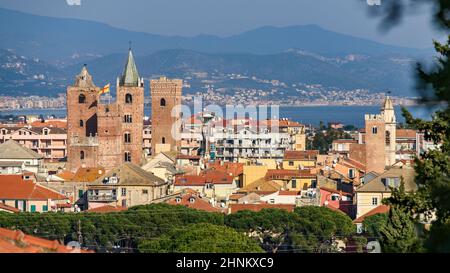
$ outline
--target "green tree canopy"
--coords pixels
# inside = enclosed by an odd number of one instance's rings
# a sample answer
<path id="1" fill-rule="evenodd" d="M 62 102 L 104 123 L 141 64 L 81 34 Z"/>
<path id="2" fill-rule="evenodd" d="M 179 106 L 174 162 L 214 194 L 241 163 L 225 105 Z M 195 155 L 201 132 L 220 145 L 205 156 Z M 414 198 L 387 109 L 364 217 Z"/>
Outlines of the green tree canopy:
<path id="1" fill-rule="evenodd" d="M 139 245 L 140 252 L 147 253 L 253 253 L 264 252 L 259 246 L 257 242 L 229 227 L 223 226 L 219 226 L 205 223 L 193 224 L 183 227 L 175 228 L 159 237 L 143 240 Z"/>

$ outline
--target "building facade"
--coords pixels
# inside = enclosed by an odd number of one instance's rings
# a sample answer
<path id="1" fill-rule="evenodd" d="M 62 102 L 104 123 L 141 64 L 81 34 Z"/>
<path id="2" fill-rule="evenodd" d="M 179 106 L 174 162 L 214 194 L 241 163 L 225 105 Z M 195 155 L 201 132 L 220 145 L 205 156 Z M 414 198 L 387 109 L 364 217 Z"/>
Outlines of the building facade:
<path id="1" fill-rule="evenodd" d="M 180 146 L 181 121 L 179 125 L 177 124 L 181 119 L 181 109 L 182 89 L 183 81 L 178 79 L 168 79 L 162 76 L 159 80 L 150 80 L 152 105 L 152 135 L 151 146 L 152 154 L 155 155 L 161 152 L 178 151 Z"/>
<path id="2" fill-rule="evenodd" d="M 100 166 L 108 170 L 115 168 L 125 162 L 131 162 L 138 165 L 142 165 L 143 153 L 143 128 L 144 106 L 144 84 L 138 73 L 131 50 L 130 49 L 124 71 L 117 81 L 117 94 L 115 102 L 106 104 L 100 103 L 100 88 L 93 83 L 92 77 L 85 66 L 77 77 L 74 86 L 69 86 L 67 90 L 68 136 L 67 169 L 74 172 L 80 167 L 94 168 Z"/>

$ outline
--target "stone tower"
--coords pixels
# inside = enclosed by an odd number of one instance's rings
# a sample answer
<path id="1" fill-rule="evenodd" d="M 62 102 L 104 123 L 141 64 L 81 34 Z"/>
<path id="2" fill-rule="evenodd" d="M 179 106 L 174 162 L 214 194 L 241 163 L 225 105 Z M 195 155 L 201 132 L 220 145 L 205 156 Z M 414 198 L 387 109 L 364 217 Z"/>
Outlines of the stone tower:
<path id="1" fill-rule="evenodd" d="M 365 147 L 366 169 L 366 173 L 373 171 L 381 174 L 385 170 L 386 160 L 385 135 L 385 123 L 384 116 L 380 114 L 372 115 L 374 114 L 365 114 Z"/>
<path id="2" fill-rule="evenodd" d="M 99 92 L 100 88 L 96 87 L 85 65 L 82 69 L 79 75 L 76 76 L 75 85 L 67 87 L 67 104 L 68 128 L 67 145 L 68 149 L 67 156 L 67 169 L 71 171 L 75 171 L 80 167 L 97 167 L 97 161 L 98 140 L 97 135 L 97 112 Z"/>
<path id="3" fill-rule="evenodd" d="M 139 75 L 133 56 L 131 49 L 129 51 L 127 60 L 122 75 L 117 80 L 117 103 L 122 115 L 121 130 L 123 147 L 122 154 L 123 162 L 131 162 L 138 165 L 142 165 L 143 155 L 143 132 L 144 110 L 144 80 Z"/>
<path id="4" fill-rule="evenodd" d="M 176 79 L 171 80 L 164 77 L 162 77 L 158 80 L 151 80 L 152 115 L 151 113 L 152 121 L 152 154 L 155 155 L 161 152 L 168 151 L 179 151 L 179 141 L 177 136 L 180 132 L 181 128 L 176 124 L 180 117 L 181 113 L 182 84 L 182 80 Z"/>
<path id="5" fill-rule="evenodd" d="M 384 103 L 381 109 L 381 115 L 383 115 L 385 124 L 385 144 L 386 144 L 385 148 L 386 152 L 385 157 L 385 162 L 386 166 L 390 166 L 396 163 L 396 121 L 394 109 L 393 104 L 389 96 L 386 96 Z"/>

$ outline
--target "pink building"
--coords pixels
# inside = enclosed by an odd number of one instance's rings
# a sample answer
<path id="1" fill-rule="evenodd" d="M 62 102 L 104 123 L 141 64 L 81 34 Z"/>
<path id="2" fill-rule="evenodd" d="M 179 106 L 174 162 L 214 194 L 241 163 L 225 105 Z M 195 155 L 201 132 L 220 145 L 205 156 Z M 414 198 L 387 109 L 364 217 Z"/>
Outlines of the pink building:
<path id="1" fill-rule="evenodd" d="M 46 126 L 40 127 L 36 127 L 29 125 L 0 125 L 0 143 L 3 143 L 11 139 L 43 156 L 47 159 L 63 159 L 66 155 L 67 132 L 66 129 L 57 127 Z"/>

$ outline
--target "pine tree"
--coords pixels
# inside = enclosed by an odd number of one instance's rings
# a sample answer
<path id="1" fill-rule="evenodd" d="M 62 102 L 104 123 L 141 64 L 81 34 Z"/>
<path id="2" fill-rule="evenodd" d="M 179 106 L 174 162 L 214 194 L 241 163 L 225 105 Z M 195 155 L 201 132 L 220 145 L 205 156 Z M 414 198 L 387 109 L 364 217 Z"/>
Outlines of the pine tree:
<path id="1" fill-rule="evenodd" d="M 381 239 L 382 247 L 383 251 L 389 253 L 393 252 L 398 253 L 421 252 L 421 245 L 417 235 L 416 228 L 408 212 L 396 206 L 391 208 L 389 213 L 389 217 L 386 225 L 382 226 L 380 232 L 382 237 Z"/>

